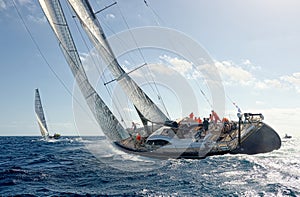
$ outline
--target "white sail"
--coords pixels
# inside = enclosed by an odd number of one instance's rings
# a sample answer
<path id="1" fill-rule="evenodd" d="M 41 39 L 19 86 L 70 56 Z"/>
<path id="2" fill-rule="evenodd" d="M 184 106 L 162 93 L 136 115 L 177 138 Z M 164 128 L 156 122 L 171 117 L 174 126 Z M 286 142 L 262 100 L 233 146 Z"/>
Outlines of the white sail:
<path id="1" fill-rule="evenodd" d="M 39 91 L 38 89 L 35 89 L 35 112 L 38 124 L 40 129 L 41 135 L 45 138 L 49 137 L 49 133 L 48 130 L 44 113 L 42 105 L 40 96 Z"/>
<path id="2" fill-rule="evenodd" d="M 108 66 L 111 72 L 121 86 L 124 91 L 134 105 L 143 116 L 148 120 L 155 123 L 162 123 L 168 120 L 167 116 L 163 113 L 135 82 L 122 68 L 119 64 L 111 49 L 109 44 L 106 39 L 105 35 L 100 24 L 95 15 L 88 1 L 86 0 L 79 1 L 77 0 L 67 0 L 72 7 L 75 12 L 88 36 L 95 46 L 100 54 L 102 58 Z"/>
<path id="3" fill-rule="evenodd" d="M 112 113 L 108 107 L 100 97 L 95 90 L 91 85 L 88 80 L 83 67 L 73 40 L 59 0 L 38 0 L 47 18 L 49 23 L 53 30 L 59 42 L 59 44 L 76 80 L 77 83 L 85 99 L 97 122 L 102 129 L 105 135 L 110 139 L 115 141 L 125 139 L 129 137 L 129 135 L 122 126 L 117 119 Z"/>

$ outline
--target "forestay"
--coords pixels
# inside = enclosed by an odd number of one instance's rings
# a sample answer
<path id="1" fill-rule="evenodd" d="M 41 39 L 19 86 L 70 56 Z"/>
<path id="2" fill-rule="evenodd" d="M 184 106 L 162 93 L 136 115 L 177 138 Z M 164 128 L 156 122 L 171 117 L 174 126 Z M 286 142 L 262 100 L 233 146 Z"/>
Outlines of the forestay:
<path id="1" fill-rule="evenodd" d="M 111 49 L 109 44 L 106 39 L 104 32 L 91 7 L 87 0 L 80 1 L 76 0 L 67 0 L 70 4 L 75 12 L 88 36 L 95 46 L 108 67 L 113 75 L 117 80 L 128 97 L 143 116 L 148 120 L 155 123 L 162 123 L 168 120 L 167 116 L 163 113 L 135 82 L 122 68 L 119 64 Z"/>

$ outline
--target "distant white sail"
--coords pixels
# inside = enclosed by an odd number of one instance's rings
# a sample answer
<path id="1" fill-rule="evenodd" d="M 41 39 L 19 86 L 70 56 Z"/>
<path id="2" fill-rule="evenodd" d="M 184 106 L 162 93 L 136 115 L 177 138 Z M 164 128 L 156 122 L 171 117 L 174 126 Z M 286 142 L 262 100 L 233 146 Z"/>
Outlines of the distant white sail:
<path id="1" fill-rule="evenodd" d="M 53 30 L 59 42 L 59 44 L 76 80 L 77 83 L 85 99 L 97 122 L 102 129 L 104 133 L 109 139 L 114 140 L 120 140 L 125 139 L 129 137 L 129 135 L 122 126 L 117 119 L 112 113 L 108 107 L 100 97 L 95 90 L 90 84 L 86 75 L 73 40 L 59 0 L 38 0 L 47 18 L 49 23 Z"/>
<path id="2" fill-rule="evenodd" d="M 38 89 L 35 89 L 35 111 L 37 120 L 40 130 L 41 134 L 44 138 L 48 138 L 49 137 L 49 133 L 48 130 L 44 113 L 42 105 L 40 96 L 39 91 Z"/>
<path id="3" fill-rule="evenodd" d="M 134 105 L 145 118 L 150 121 L 156 123 L 162 123 L 169 119 L 154 103 L 143 91 L 135 82 L 122 68 L 119 64 L 111 49 L 109 44 L 106 39 L 105 35 L 100 24 L 95 15 L 88 1 L 86 0 L 79 1 L 77 0 L 67 0 L 70 4 L 75 12 L 88 36 L 95 46 L 99 52 L 102 58 L 108 66 L 111 72 L 121 86 L 124 91 Z"/>

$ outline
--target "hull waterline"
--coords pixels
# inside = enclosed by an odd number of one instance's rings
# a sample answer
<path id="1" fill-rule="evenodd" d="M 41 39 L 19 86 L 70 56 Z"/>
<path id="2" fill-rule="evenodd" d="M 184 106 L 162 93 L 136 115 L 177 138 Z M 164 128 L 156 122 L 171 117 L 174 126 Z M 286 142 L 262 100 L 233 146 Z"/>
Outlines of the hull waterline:
<path id="1" fill-rule="evenodd" d="M 281 146 L 281 141 L 280 137 L 273 128 L 266 124 L 262 124 L 264 125 L 259 129 L 243 140 L 240 146 L 236 149 L 230 152 L 232 154 L 250 154 L 248 155 L 263 153 L 271 152 L 271 151 L 279 149 Z"/>
<path id="2" fill-rule="evenodd" d="M 152 158 L 165 159 L 178 159 L 182 158 L 187 159 L 203 159 L 209 156 L 231 154 L 246 154 L 250 155 L 271 152 L 280 148 L 281 146 L 281 140 L 279 136 L 276 131 L 266 124 L 263 123 L 263 125 L 246 136 L 241 140 L 241 144 L 236 148 L 232 150 L 225 149 L 216 151 L 212 148 L 211 150 L 204 154 L 201 152 L 199 152 L 199 148 L 188 148 L 185 150 L 179 150 L 175 148 L 172 151 L 171 149 L 165 150 L 162 148 L 155 150 L 148 151 L 144 149 L 137 149 L 129 147 L 124 145 L 120 142 L 115 142 L 113 143 L 118 149 L 130 154 L 134 154 L 138 155 Z"/>

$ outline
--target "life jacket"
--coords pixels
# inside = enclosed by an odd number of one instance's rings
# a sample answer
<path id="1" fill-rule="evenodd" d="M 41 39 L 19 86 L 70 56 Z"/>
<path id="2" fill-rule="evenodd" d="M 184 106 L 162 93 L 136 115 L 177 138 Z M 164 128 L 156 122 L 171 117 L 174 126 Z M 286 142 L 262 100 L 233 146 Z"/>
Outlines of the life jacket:
<path id="1" fill-rule="evenodd" d="M 141 135 L 138 133 L 136 137 L 136 140 L 139 141 L 141 140 Z"/>
<path id="2" fill-rule="evenodd" d="M 192 120 L 194 116 L 193 112 L 189 115 L 189 116 Z"/>
<path id="3" fill-rule="evenodd" d="M 198 124 L 199 123 L 202 123 L 202 121 L 200 117 L 197 119 Z"/>
<path id="4" fill-rule="evenodd" d="M 229 121 L 225 116 L 222 120 L 222 122 L 229 122 Z"/>

